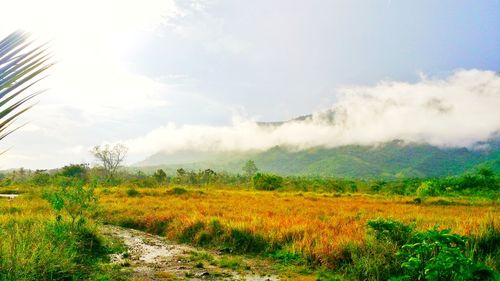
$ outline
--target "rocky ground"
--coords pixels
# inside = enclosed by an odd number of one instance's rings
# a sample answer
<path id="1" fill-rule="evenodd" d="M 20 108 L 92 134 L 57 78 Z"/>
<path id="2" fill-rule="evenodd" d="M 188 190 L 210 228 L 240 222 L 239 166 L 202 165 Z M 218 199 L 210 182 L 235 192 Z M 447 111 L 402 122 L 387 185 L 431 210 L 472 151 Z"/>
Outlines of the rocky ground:
<path id="1" fill-rule="evenodd" d="M 219 253 L 202 250 L 189 246 L 175 243 L 167 240 L 162 237 L 131 229 L 107 225 L 102 228 L 103 234 L 113 237 L 122 241 L 128 250 L 124 253 L 116 254 L 111 257 L 112 263 L 121 265 L 123 273 L 134 280 L 173 280 L 177 279 L 192 280 L 233 280 L 272 281 L 279 280 L 277 276 L 272 274 L 272 269 L 264 263 L 240 257 L 223 255 Z"/>

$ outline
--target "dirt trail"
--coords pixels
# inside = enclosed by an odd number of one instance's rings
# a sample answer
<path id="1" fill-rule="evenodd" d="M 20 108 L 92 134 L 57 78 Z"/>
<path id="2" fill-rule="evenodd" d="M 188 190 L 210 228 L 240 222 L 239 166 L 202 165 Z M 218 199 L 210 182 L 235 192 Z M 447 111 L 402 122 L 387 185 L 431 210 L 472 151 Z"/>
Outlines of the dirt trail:
<path id="1" fill-rule="evenodd" d="M 127 253 L 116 254 L 110 257 L 112 262 L 123 266 L 123 272 L 133 279 L 146 280 L 172 280 L 176 279 L 197 280 L 228 280 L 275 281 L 279 278 L 275 275 L 268 275 L 259 273 L 255 273 L 255 269 L 247 265 L 249 264 L 242 261 L 240 263 L 248 264 L 241 268 L 231 269 L 219 262 L 224 257 L 216 253 L 200 250 L 190 246 L 178 244 L 167 240 L 162 237 L 131 229 L 107 225 L 102 228 L 102 233 L 119 239 L 125 244 L 128 249 Z M 256 271 L 262 273 L 262 269 Z"/>

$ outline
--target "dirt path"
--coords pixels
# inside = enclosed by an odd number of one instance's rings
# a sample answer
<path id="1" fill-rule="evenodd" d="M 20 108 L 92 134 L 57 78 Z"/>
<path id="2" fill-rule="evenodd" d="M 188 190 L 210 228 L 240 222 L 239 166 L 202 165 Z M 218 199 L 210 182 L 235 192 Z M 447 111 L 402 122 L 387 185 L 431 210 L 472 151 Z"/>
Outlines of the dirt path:
<path id="1" fill-rule="evenodd" d="M 251 261 L 236 257 L 223 256 L 213 252 L 209 252 L 185 245 L 177 244 L 167 240 L 162 237 L 131 229 L 107 225 L 102 228 L 102 233 L 120 239 L 128 249 L 126 253 L 116 254 L 111 257 L 111 262 L 122 265 L 124 274 L 127 274 L 131 279 L 148 280 L 173 280 L 177 279 L 196 280 L 231 280 L 274 281 L 278 280 L 277 275 L 270 275 L 262 273 L 269 270 L 261 268 Z"/>

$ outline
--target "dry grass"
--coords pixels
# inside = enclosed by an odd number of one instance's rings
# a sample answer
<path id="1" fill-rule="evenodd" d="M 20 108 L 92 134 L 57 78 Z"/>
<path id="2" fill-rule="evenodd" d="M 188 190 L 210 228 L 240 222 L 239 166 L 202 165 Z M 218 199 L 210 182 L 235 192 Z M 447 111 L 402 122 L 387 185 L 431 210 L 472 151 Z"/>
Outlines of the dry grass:
<path id="1" fill-rule="evenodd" d="M 300 252 L 323 264 L 332 264 L 342 256 L 342 251 L 347 243 L 363 244 L 365 237 L 367 220 L 377 218 L 390 218 L 409 223 L 414 222 L 418 229 L 426 229 L 438 225 L 442 228 L 450 228 L 457 233 L 467 235 L 480 233 L 487 221 L 499 225 L 500 208 L 492 201 L 470 203 L 465 199 L 446 205 L 420 204 L 422 205 L 408 204 L 412 199 L 407 197 L 386 197 L 362 195 L 340 196 L 313 194 L 247 191 L 243 190 L 191 190 L 184 194 L 178 195 L 164 190 L 139 189 L 140 195 L 132 197 L 126 196 L 126 188 L 115 188 L 101 193 L 101 200 L 104 211 L 104 219 L 110 223 L 135 227 L 165 235 L 170 239 L 177 239 L 190 231 L 194 233 L 191 237 L 193 243 L 201 241 L 200 235 L 214 235 L 214 230 L 210 228 L 211 222 L 216 219 L 226 232 L 236 229 L 264 239 L 269 243 L 283 245 L 290 251 Z M 191 230 L 196 224 L 200 225 L 198 229 Z"/>

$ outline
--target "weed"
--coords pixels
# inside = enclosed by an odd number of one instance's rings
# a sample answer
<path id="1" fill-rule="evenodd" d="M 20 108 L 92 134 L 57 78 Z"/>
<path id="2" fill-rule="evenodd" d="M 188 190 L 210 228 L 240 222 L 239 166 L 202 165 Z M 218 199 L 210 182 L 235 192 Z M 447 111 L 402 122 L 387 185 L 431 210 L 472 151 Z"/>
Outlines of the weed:
<path id="1" fill-rule="evenodd" d="M 170 194 L 177 195 L 182 195 L 187 193 L 188 192 L 185 188 L 181 187 L 176 187 L 172 188 L 169 192 Z"/>
<path id="2" fill-rule="evenodd" d="M 126 192 L 127 196 L 132 197 L 136 197 L 140 195 L 141 194 L 140 192 L 133 188 L 128 188 Z"/>
<path id="3" fill-rule="evenodd" d="M 205 261 L 210 263 L 214 261 L 215 259 L 210 253 L 201 251 L 202 252 L 191 252 L 190 255 L 190 260 L 196 262 L 200 262 Z"/>
<path id="4" fill-rule="evenodd" d="M 394 243 L 398 245 L 402 245 L 407 243 L 412 236 L 414 229 L 414 225 L 407 225 L 395 220 L 390 220 L 379 219 L 375 220 L 368 221 L 368 226 L 374 231 L 376 239 L 381 240 L 387 240 Z"/>
<path id="5" fill-rule="evenodd" d="M 409 244 L 404 245 L 397 254 L 405 261 L 400 265 L 405 273 L 396 280 L 470 280 L 480 278 L 479 280 L 494 280 L 494 272 L 490 269 L 483 265 L 477 264 L 471 259 L 465 256 L 466 237 L 451 233 L 450 230 L 438 230 L 435 228 L 424 232 L 416 233 Z"/>
<path id="6" fill-rule="evenodd" d="M 233 270 L 237 270 L 245 267 L 245 265 L 241 257 L 222 257 L 218 262 L 219 266 L 222 268 L 228 268 Z"/>

